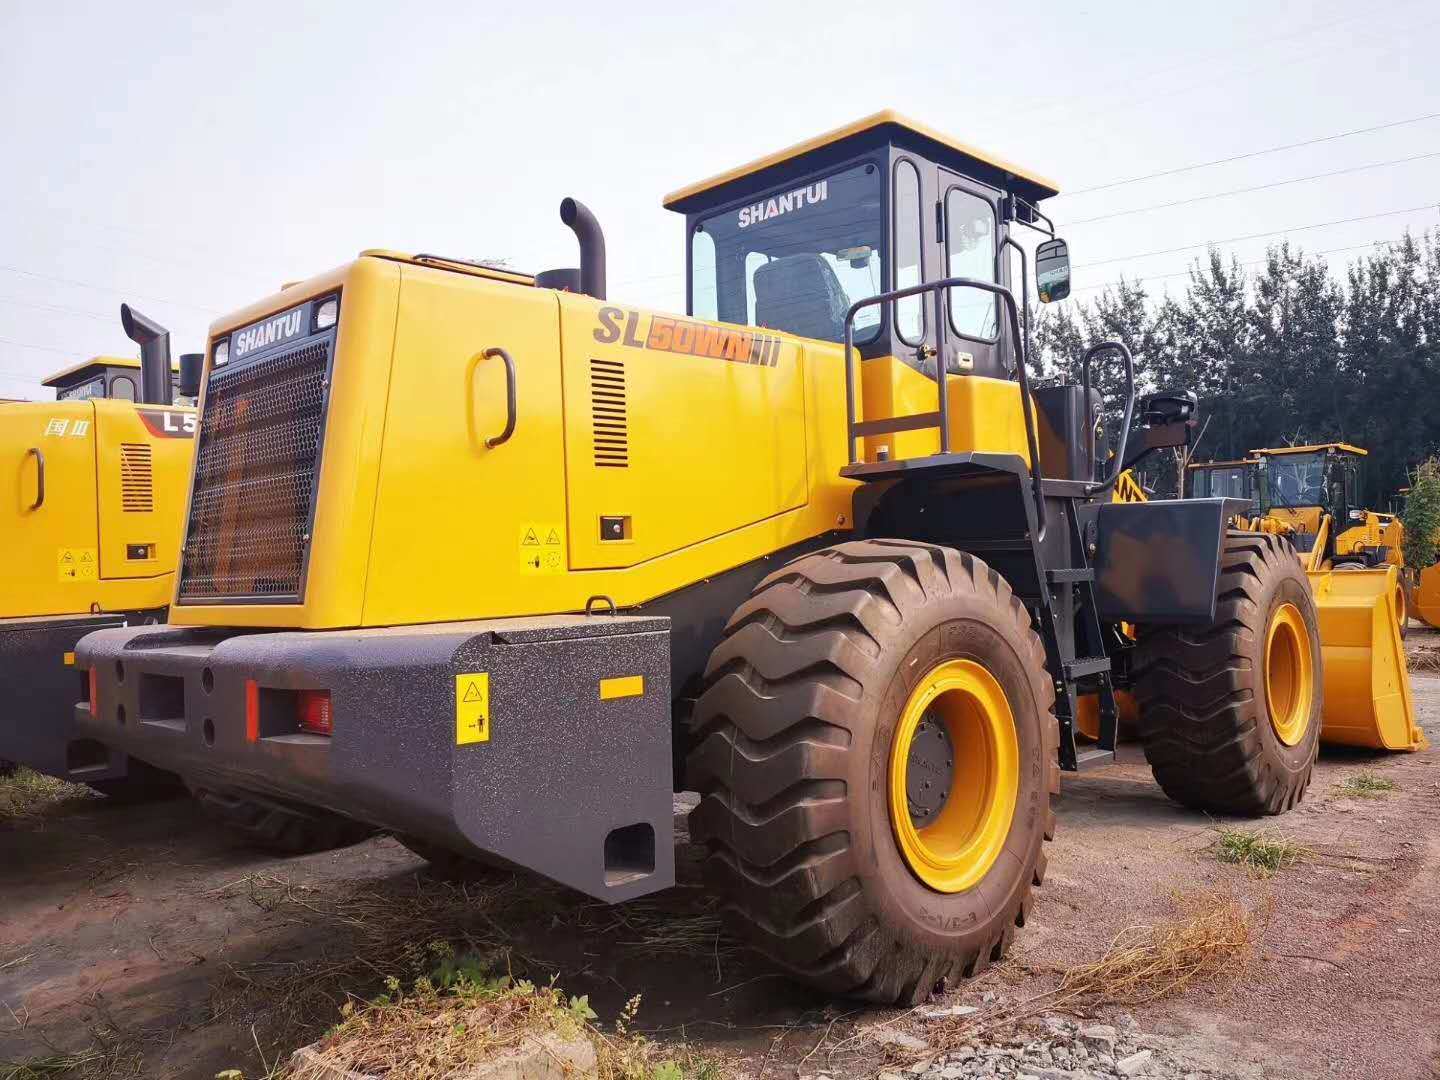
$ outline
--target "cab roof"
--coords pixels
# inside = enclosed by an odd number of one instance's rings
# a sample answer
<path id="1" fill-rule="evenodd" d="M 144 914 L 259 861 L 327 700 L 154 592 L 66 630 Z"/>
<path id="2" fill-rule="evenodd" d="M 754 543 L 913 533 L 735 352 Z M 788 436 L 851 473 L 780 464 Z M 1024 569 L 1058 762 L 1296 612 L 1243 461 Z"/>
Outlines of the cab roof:
<path id="1" fill-rule="evenodd" d="M 138 359 L 126 357 L 96 356 L 50 375 L 41 382 L 43 386 L 55 388 L 82 382 L 104 372 L 105 369 L 114 367 L 138 370 L 141 365 Z"/>
<path id="2" fill-rule="evenodd" d="M 1368 452 L 1364 449 L 1348 444 L 1336 443 L 1319 444 L 1291 447 L 1252 449 L 1251 454 L 1262 456 L 1307 453 L 1329 450 L 1363 456 L 1368 456 Z"/>
<path id="3" fill-rule="evenodd" d="M 758 177 L 770 170 L 784 166 L 803 156 L 848 140 L 862 141 L 865 135 L 900 134 L 919 141 L 935 162 L 972 176 L 977 162 L 988 172 L 1001 172 L 1009 189 L 1032 203 L 1057 194 L 1060 189 L 1053 181 L 887 109 L 671 192 L 663 199 L 665 208 L 685 212 L 701 204 L 700 196 L 714 193 L 737 182 Z"/>

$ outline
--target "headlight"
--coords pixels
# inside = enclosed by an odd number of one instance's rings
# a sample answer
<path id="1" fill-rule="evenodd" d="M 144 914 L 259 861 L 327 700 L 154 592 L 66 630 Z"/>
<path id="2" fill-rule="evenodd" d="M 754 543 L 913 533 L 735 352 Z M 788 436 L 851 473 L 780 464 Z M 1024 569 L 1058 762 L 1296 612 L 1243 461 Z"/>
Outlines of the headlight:
<path id="1" fill-rule="evenodd" d="M 316 330 L 325 330 L 335 325 L 338 319 L 339 298 L 332 296 L 318 303 L 315 309 L 314 321 Z"/>
<path id="2" fill-rule="evenodd" d="M 229 356 L 229 342 L 228 338 L 216 343 L 213 350 L 212 359 L 212 367 L 218 367 L 223 365 L 228 362 Z"/>

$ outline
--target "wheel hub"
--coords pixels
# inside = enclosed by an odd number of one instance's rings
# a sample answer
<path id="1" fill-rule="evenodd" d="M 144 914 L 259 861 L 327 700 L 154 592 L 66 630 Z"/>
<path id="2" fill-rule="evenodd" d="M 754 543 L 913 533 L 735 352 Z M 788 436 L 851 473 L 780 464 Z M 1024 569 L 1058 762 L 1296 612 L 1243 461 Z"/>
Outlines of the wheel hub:
<path id="1" fill-rule="evenodd" d="M 954 750 L 950 735 L 944 722 L 931 711 L 920 720 L 910 744 L 906 767 L 906 798 L 911 821 L 917 829 L 923 828 L 937 817 L 948 799 L 952 782 L 954 763 Z"/>

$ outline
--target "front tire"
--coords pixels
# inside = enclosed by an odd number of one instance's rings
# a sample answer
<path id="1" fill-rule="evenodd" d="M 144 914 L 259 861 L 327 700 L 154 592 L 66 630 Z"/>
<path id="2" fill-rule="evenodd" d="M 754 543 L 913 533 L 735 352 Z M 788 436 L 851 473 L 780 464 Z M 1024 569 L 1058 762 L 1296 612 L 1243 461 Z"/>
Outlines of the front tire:
<path id="1" fill-rule="evenodd" d="M 1046 871 L 1042 843 L 1054 833 L 1049 798 L 1059 786 L 1053 683 L 1029 615 L 1003 578 L 979 559 L 942 547 L 892 540 L 845 543 L 798 559 L 766 578 L 734 614 L 708 665 L 705 689 L 696 705 L 687 779 L 703 796 L 690 820 L 691 836 L 707 844 L 706 881 L 725 898 L 731 925 L 794 976 L 824 990 L 886 1003 L 923 1001 L 944 980 L 975 974 L 1003 954 L 1030 911 L 1030 893 Z"/>
<path id="2" fill-rule="evenodd" d="M 1135 687 L 1141 738 L 1156 781 L 1171 799 L 1194 809 L 1237 815 L 1279 814 L 1293 808 L 1302 798 L 1311 780 L 1322 724 L 1322 662 L 1315 603 L 1307 579 L 1286 542 L 1274 535 L 1236 531 L 1227 534 L 1222 554 L 1215 622 L 1206 628 L 1143 626 L 1137 647 Z"/>

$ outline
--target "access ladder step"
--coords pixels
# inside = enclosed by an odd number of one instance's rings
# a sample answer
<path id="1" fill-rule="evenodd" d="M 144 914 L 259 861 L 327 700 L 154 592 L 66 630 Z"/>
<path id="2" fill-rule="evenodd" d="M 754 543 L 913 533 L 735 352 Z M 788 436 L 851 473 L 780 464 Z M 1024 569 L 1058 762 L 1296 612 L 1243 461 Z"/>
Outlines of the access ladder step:
<path id="1" fill-rule="evenodd" d="M 1097 768 L 1113 763 L 1115 759 L 1115 751 L 1098 748 L 1088 748 L 1077 753 L 1076 760 L 1076 770 L 1081 771 Z"/>
<path id="2" fill-rule="evenodd" d="M 1066 678 L 1072 680 L 1111 671 L 1111 663 L 1108 656 L 1078 658 L 1064 664 Z"/>
<path id="3" fill-rule="evenodd" d="M 1095 581 L 1093 569 L 1087 568 L 1076 568 L 1074 569 L 1052 569 L 1046 571 L 1048 581 L 1052 584 L 1090 582 Z"/>

